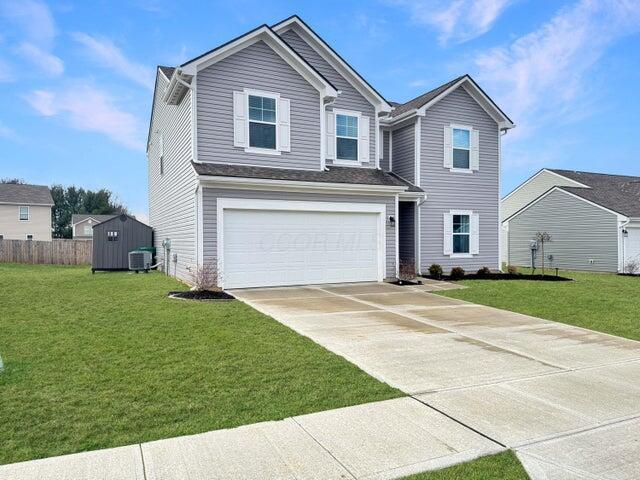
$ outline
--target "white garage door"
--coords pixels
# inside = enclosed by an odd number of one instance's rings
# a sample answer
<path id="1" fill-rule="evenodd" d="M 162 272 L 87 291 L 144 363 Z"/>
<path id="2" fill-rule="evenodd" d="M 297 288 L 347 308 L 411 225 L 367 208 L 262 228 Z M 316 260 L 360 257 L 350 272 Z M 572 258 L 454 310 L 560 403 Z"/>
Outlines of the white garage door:
<path id="1" fill-rule="evenodd" d="M 223 238 L 221 238 L 223 259 L 221 266 L 224 288 L 294 285 L 383 280 L 383 244 L 381 232 L 385 216 L 377 212 L 261 210 L 229 209 L 219 210 L 223 215 Z"/>
<path id="2" fill-rule="evenodd" d="M 628 235 L 625 239 L 625 268 L 627 264 L 635 260 L 638 263 L 640 263 L 640 226 L 634 226 L 632 227 L 627 227 Z"/>

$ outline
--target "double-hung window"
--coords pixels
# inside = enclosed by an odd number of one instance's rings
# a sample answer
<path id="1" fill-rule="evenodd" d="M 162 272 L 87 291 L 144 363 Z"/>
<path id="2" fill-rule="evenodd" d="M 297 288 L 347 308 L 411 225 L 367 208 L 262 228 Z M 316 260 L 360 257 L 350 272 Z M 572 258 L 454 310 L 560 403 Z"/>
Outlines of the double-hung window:
<path id="1" fill-rule="evenodd" d="M 470 215 L 454 214 L 452 221 L 453 225 L 452 236 L 452 252 L 455 254 L 466 254 L 470 253 Z"/>
<path id="2" fill-rule="evenodd" d="M 29 206 L 20 206 L 19 209 L 19 220 L 22 221 L 28 221 L 29 219 Z"/>
<path id="3" fill-rule="evenodd" d="M 335 118 L 336 124 L 336 158 L 339 160 L 354 161 L 358 161 L 358 117 L 356 116 L 343 114 L 336 114 Z"/>
<path id="4" fill-rule="evenodd" d="M 276 138 L 277 120 L 277 114 L 276 107 L 277 103 L 276 98 L 256 95 L 248 95 L 249 119 L 249 146 L 253 148 L 276 150 L 277 146 Z"/>
<path id="5" fill-rule="evenodd" d="M 84 235 L 87 236 L 92 236 L 93 230 L 92 231 L 92 226 L 88 225 L 85 225 L 84 228 Z"/>
<path id="6" fill-rule="evenodd" d="M 453 142 L 453 168 L 466 169 L 470 169 L 471 139 L 471 134 L 470 130 L 461 128 L 453 128 L 452 134 Z"/>

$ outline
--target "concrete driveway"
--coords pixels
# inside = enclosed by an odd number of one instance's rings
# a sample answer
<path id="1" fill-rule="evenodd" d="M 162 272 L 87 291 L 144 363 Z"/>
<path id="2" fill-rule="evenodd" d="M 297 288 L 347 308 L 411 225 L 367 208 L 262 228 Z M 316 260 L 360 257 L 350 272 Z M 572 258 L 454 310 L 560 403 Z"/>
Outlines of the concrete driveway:
<path id="1" fill-rule="evenodd" d="M 640 479 L 640 343 L 567 325 L 434 295 L 427 291 L 449 288 L 450 283 L 408 287 L 372 283 L 264 289 L 238 290 L 233 292 L 238 298 L 352 362 L 373 376 L 401 390 L 466 427 L 488 437 L 498 444 L 515 449 L 532 478 L 595 478 Z"/>

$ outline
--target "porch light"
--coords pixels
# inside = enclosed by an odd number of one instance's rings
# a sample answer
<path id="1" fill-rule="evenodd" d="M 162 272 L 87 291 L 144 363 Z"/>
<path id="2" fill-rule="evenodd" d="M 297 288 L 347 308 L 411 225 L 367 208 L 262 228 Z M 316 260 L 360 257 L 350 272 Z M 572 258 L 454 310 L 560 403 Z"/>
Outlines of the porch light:
<path id="1" fill-rule="evenodd" d="M 395 226 L 395 217 L 393 216 L 389 216 L 388 218 L 389 226 Z"/>

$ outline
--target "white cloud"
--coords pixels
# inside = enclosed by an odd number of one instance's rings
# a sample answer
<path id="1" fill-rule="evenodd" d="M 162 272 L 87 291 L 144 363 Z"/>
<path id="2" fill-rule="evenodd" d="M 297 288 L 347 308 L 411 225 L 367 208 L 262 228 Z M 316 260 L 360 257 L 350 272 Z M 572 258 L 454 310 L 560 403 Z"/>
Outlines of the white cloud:
<path id="1" fill-rule="evenodd" d="M 35 0 L 8 0 L 0 2 L 0 14 L 20 27 L 24 31 L 27 38 L 32 42 L 44 47 L 49 47 L 56 34 L 56 26 L 52 15 L 49 9 L 45 3 Z"/>
<path id="2" fill-rule="evenodd" d="M 144 146 L 141 123 L 134 115 L 118 108 L 106 92 L 85 84 L 72 85 L 64 91 L 36 90 L 26 97 L 27 101 L 38 114 L 47 117 L 59 116 L 65 119 L 71 127 L 79 130 L 97 132 L 105 135 L 115 142 L 128 148 L 136 150 L 143 150 Z"/>
<path id="3" fill-rule="evenodd" d="M 14 130 L 7 126 L 1 121 L 0 122 L 0 138 L 3 138 L 11 140 L 16 140 L 16 141 L 20 140 L 20 136 Z"/>
<path id="4" fill-rule="evenodd" d="M 60 76 L 64 71 L 64 63 L 59 57 L 47 52 L 33 44 L 24 42 L 16 50 L 17 52 L 30 61 L 41 70 L 41 71 L 50 76 Z"/>
<path id="5" fill-rule="evenodd" d="M 154 86 L 154 70 L 142 64 L 137 63 L 127 58 L 121 50 L 108 39 L 95 37 L 81 32 L 71 34 L 73 39 L 84 46 L 96 62 L 106 67 L 114 70 L 119 74 L 144 87 L 153 90 Z"/>
<path id="6" fill-rule="evenodd" d="M 554 119 L 564 119 L 568 115 L 585 115 L 581 110 L 590 101 L 588 72 L 596 65 L 609 46 L 623 36 L 640 31 L 640 0 L 581 0 L 571 6 L 562 9 L 550 20 L 535 31 L 517 39 L 507 46 L 495 48 L 475 58 L 479 82 L 495 93 L 500 104 L 521 128 L 516 129 L 515 136 L 522 136 L 530 129 L 540 125 L 547 125 Z"/>
<path id="7" fill-rule="evenodd" d="M 391 0 L 394 4 L 399 5 L 408 9 L 414 22 L 429 26 L 439 32 L 438 40 L 443 45 L 450 42 L 457 43 L 462 43 L 483 35 L 490 30 L 495 22 L 507 8 L 518 0 L 455 0 L 451 1 L 441 0 Z"/>

